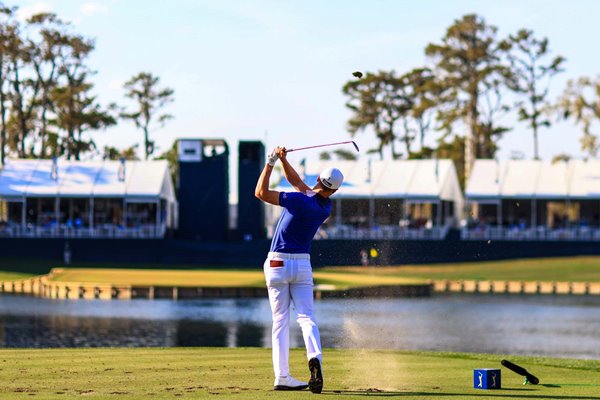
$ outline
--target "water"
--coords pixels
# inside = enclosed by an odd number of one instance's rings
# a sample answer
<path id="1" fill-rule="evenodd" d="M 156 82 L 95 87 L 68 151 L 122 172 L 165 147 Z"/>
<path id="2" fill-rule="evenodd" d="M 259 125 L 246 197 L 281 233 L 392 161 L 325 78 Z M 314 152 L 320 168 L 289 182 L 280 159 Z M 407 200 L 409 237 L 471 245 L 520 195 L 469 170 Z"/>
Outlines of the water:
<path id="1" fill-rule="evenodd" d="M 436 295 L 428 298 L 378 299 L 334 299 L 316 301 L 315 306 L 324 347 L 347 348 L 370 348 L 472 352 L 600 359 L 600 297 L 485 295 Z M 100 347 L 191 346 L 270 347 L 270 310 L 267 299 L 234 299 L 175 301 L 165 300 L 99 301 L 52 300 L 28 297 L 0 296 L 0 347 Z M 292 347 L 303 347 L 302 336 L 296 323 L 292 321 Z"/>

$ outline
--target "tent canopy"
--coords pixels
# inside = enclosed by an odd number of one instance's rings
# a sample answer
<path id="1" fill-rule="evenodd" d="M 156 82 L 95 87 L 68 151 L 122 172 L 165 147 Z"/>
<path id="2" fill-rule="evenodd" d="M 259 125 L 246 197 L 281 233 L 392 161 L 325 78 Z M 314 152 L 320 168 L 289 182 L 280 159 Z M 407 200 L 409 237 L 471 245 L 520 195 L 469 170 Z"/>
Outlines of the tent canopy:
<path id="1" fill-rule="evenodd" d="M 596 199 L 600 198 L 600 160 L 575 161 L 552 163 L 548 161 L 534 160 L 518 160 L 500 161 L 485 159 L 487 160 L 476 160 L 465 193 L 468 200 L 481 201 L 506 198 L 566 199 L 567 198 Z"/>
<path id="2" fill-rule="evenodd" d="M 341 170 L 344 175 L 344 182 L 339 191 L 335 194 L 336 198 L 346 199 L 371 197 L 378 198 L 395 198 L 438 201 L 437 200 L 461 201 L 462 197 L 454 165 L 451 160 L 445 159 L 441 160 L 406 160 L 362 161 L 305 161 L 303 166 L 295 167 L 300 175 L 304 175 L 306 183 L 312 187 L 316 182 L 319 173 L 326 168 L 335 167 Z M 292 186 L 282 177 L 275 190 L 282 191 L 290 191 Z"/>
<path id="3" fill-rule="evenodd" d="M 77 197 L 81 198 L 100 197 L 113 197 L 129 199 L 133 201 L 154 201 L 160 198 L 171 202 L 175 202 L 175 194 L 167 161 L 163 160 L 151 161 L 128 161 L 124 162 L 108 160 L 102 161 L 81 161 L 59 160 L 55 163 L 51 160 L 8 160 L 5 165 L 0 171 L 0 197 L 5 199 L 33 197 Z"/>

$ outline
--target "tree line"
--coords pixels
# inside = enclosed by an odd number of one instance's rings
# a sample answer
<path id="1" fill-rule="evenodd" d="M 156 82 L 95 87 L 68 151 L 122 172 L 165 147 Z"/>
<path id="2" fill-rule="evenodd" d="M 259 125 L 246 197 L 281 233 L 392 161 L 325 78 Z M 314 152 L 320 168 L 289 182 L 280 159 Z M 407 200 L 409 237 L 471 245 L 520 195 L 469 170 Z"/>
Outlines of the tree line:
<path id="1" fill-rule="evenodd" d="M 16 17 L 17 7 L 8 7 L 0 2 L 0 161 L 3 166 L 6 157 L 31 158 L 48 158 L 64 156 L 68 159 L 78 160 L 86 154 L 100 154 L 106 158 L 137 158 L 137 145 L 124 149 L 109 146 L 99 149 L 93 138 L 93 133 L 117 124 L 119 120 L 131 121 L 144 134 L 143 153 L 146 159 L 154 153 L 155 147 L 150 137 L 151 130 L 160 126 L 173 117 L 160 109 L 174 100 L 174 91 L 167 87 L 161 87 L 159 78 L 148 72 L 141 72 L 135 75 L 123 85 L 124 96 L 132 100 L 133 105 L 129 109 L 114 103 L 103 105 L 97 99 L 91 79 L 96 73 L 89 65 L 89 58 L 95 47 L 95 41 L 75 32 L 70 24 L 62 20 L 55 13 L 39 13 L 22 22 Z"/>
<path id="2" fill-rule="evenodd" d="M 547 38 L 537 38 L 532 30 L 522 29 L 503 38 L 499 37 L 497 27 L 489 24 L 480 15 L 468 14 L 453 22 L 439 42 L 428 44 L 424 50 L 428 64 L 402 73 L 391 71 L 367 72 L 360 78 L 350 80 L 342 87 L 347 100 L 346 105 L 352 113 L 347 125 L 352 136 L 367 130 L 375 134 L 378 145 L 369 151 L 384 159 L 384 151 L 390 152 L 393 159 L 450 158 L 454 160 L 463 182 L 476 158 L 494 158 L 498 150 L 498 141 L 512 128 L 506 121 L 512 113 L 530 129 L 534 160 L 539 158 L 540 131 L 558 120 L 571 119 L 582 127 L 581 149 L 589 157 L 597 157 L 600 147 L 597 134 L 593 132 L 594 124 L 600 120 L 600 78 L 583 77 L 569 81 L 558 99 L 550 99 L 549 94 L 552 78 L 563 72 L 566 59 L 560 55 L 552 55 Z M 434 146 L 426 146 L 425 141 L 433 132 L 437 132 Z M 569 155 L 559 154 L 556 159 L 569 159 Z"/>

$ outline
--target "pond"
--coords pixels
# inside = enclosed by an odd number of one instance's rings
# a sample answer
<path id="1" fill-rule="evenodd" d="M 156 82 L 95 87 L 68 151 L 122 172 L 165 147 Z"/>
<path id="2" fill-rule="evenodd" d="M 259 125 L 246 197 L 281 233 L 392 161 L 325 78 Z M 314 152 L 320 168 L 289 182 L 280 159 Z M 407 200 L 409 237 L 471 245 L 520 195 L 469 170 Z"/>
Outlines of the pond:
<path id="1" fill-rule="evenodd" d="M 372 299 L 332 299 L 315 301 L 315 308 L 324 347 L 451 351 L 600 359 L 600 297 L 582 296 L 544 296 L 443 294 L 421 298 Z M 201 346 L 250 347 L 271 347 L 270 331 L 271 327 L 269 304 L 266 299 L 226 299 L 182 301 L 159 300 L 99 301 L 54 300 L 0 295 L 0 347 L 11 348 L 92 347 Z M 297 324 L 292 320 L 291 341 L 292 347 L 303 347 L 302 336 Z"/>

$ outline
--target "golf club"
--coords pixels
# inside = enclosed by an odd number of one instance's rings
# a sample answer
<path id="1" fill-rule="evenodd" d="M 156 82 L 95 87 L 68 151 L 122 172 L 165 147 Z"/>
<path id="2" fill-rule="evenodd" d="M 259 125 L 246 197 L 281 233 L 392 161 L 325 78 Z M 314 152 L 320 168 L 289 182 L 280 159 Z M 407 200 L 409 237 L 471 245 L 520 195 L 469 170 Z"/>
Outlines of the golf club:
<path id="1" fill-rule="evenodd" d="M 354 141 L 342 141 L 344 142 L 340 142 L 325 144 L 311 146 L 303 147 L 292 149 L 287 149 L 286 152 L 287 153 L 295 151 L 305 150 L 315 148 L 331 146 L 346 144 L 352 143 L 351 144 L 353 145 L 357 152 L 359 152 L 359 149 L 357 145 Z"/>
<path id="2" fill-rule="evenodd" d="M 539 383 L 539 379 L 535 376 L 530 373 L 524 368 L 517 365 L 507 360 L 501 360 L 501 364 L 505 367 L 520 375 L 525 377 L 525 383 L 530 383 L 534 385 L 536 385 Z"/>

